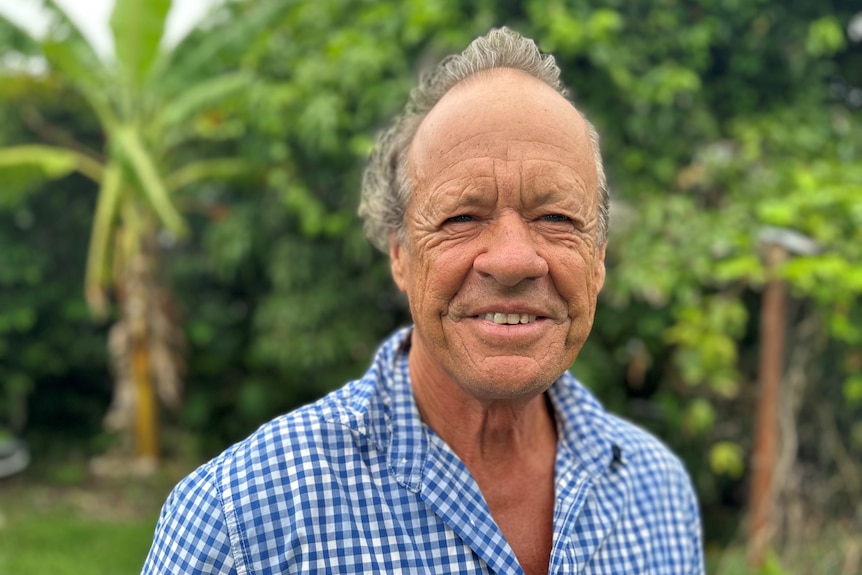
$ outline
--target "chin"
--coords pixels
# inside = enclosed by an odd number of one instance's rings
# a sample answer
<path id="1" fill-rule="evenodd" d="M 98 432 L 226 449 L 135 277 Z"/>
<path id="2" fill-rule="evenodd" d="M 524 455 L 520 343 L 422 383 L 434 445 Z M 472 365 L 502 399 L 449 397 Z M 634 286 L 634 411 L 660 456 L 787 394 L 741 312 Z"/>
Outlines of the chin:
<path id="1" fill-rule="evenodd" d="M 458 374 L 461 386 L 473 396 L 481 400 L 505 400 L 530 399 L 543 393 L 554 383 L 566 369 L 561 369 L 558 373 L 545 370 L 537 371 L 534 364 L 532 370 L 524 369 L 523 362 L 500 362 L 500 365 L 486 373 Z M 510 365 L 513 363 L 521 363 L 521 365 Z"/>

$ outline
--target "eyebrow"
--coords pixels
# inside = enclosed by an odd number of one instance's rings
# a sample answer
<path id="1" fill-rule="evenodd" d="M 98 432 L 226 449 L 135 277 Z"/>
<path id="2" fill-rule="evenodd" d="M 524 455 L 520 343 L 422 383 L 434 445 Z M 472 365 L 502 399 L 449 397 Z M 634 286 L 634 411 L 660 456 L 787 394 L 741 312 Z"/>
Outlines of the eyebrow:
<path id="1" fill-rule="evenodd" d="M 487 186 L 475 185 L 474 182 L 485 177 L 474 177 L 469 185 L 465 186 L 461 185 L 454 185 L 450 187 L 445 185 L 439 187 L 438 191 L 444 198 L 447 203 L 454 203 L 459 206 L 470 207 L 481 207 L 496 199 L 499 193 L 496 185 L 492 186 Z M 439 202 L 441 198 L 438 196 L 435 201 Z M 489 181 L 494 179 L 492 177 L 488 177 Z"/>
<path id="2" fill-rule="evenodd" d="M 571 198 L 573 195 L 572 190 L 559 188 L 555 189 L 547 187 L 537 191 L 533 191 L 532 203 L 539 204 L 544 204 L 556 202 Z"/>

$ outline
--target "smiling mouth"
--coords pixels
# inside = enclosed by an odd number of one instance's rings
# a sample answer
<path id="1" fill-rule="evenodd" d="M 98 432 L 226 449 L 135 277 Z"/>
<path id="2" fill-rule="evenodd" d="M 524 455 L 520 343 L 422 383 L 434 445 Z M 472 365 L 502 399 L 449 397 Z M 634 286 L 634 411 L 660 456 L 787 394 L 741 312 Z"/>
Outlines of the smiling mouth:
<path id="1" fill-rule="evenodd" d="M 478 318 L 498 324 L 508 325 L 527 324 L 536 321 L 537 315 L 525 314 L 488 313 L 477 316 Z"/>

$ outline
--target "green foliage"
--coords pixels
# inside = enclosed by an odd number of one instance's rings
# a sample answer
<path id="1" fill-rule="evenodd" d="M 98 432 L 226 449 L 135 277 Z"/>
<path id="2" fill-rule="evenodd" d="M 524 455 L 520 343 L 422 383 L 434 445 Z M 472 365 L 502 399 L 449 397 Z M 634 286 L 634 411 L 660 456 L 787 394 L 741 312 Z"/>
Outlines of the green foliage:
<path id="1" fill-rule="evenodd" d="M 32 39 L 23 45 L 44 57 L 49 80 L 76 93 L 96 116 L 101 137 L 98 151 L 75 136 L 46 122 L 39 107 L 21 90 L 13 102 L 24 109 L 24 118 L 36 118 L 37 134 L 58 146 L 22 145 L 0 148 L 0 172 L 5 178 L 16 177 L 19 190 L 33 183 L 35 175 L 59 179 L 75 169 L 100 184 L 91 230 L 85 277 L 85 292 L 90 311 L 101 318 L 108 312 L 108 299 L 116 294 L 121 307 L 132 299 L 136 285 L 143 285 L 141 273 L 156 276 L 154 259 L 140 266 L 142 256 L 160 237 L 172 240 L 186 236 L 188 226 L 172 193 L 196 183 L 200 178 L 236 176 L 246 173 L 246 163 L 235 157 L 221 157 L 217 165 L 197 152 L 190 157 L 183 150 L 208 138 L 195 127 L 201 117 L 239 92 L 237 79 L 250 80 L 248 75 L 233 74 L 230 83 L 212 81 L 211 68 L 200 66 L 200 55 L 221 49 L 232 36 L 215 34 L 196 37 L 192 48 L 181 45 L 166 53 L 159 50 L 165 18 L 172 3 L 168 0 L 116 0 L 111 21 L 117 62 L 102 62 L 72 22 L 54 2 L 47 2 L 54 24 L 45 39 Z M 135 325 L 141 326 L 163 310 L 155 302 L 157 295 L 144 293 L 137 308 L 125 307 L 140 318 Z M 34 71 L 26 68 L 5 70 L 16 84 L 29 85 L 36 77 Z M 11 204 L 21 201 L 22 194 L 9 187 L 0 191 L 4 201 Z M 164 374 L 166 369 L 180 371 L 173 365 L 163 365 L 152 374 Z M 246 23 L 235 27 L 247 34 L 255 31 Z M 223 139 L 218 145 L 229 151 Z M 146 342 L 151 351 L 155 342 Z M 258 13 L 274 13 L 269 8 Z M 113 349 L 115 357 L 124 353 Z"/>
<path id="2" fill-rule="evenodd" d="M 61 424 L 63 441 L 87 442 L 99 432 L 101 419 L 109 399 L 110 385 L 104 342 L 104 329 L 92 325 L 80 294 L 81 274 L 86 248 L 86 232 L 92 206 L 80 200 L 81 179 L 73 177 L 62 183 L 54 184 L 43 194 L 33 194 L 12 205 L 0 207 L 0 355 L 0 427 L 7 426 L 16 434 L 29 430 L 35 431 L 34 441 L 41 442 L 35 435 L 47 433 L 54 425 Z"/>
<path id="3" fill-rule="evenodd" d="M 710 464 L 713 472 L 720 475 L 726 475 L 734 479 L 737 479 L 742 476 L 744 469 L 744 459 L 741 448 L 735 443 L 728 441 L 721 441 L 712 446 L 709 456 L 710 460 Z"/>
<path id="4" fill-rule="evenodd" d="M 845 42 L 844 33 L 842 27 L 835 17 L 822 17 L 810 23 L 806 40 L 806 51 L 809 55 L 814 57 L 831 56 L 840 50 L 845 46 Z"/>
<path id="5" fill-rule="evenodd" d="M 184 167 L 179 146 L 188 144 L 191 137 L 202 138 L 190 128 L 199 116 L 234 95 L 251 79 L 246 73 L 212 79 L 205 69 L 189 68 L 188 59 L 197 60 L 202 49 L 210 53 L 224 45 L 225 38 L 214 33 L 188 53 L 182 45 L 167 53 L 159 49 L 170 0 L 116 0 L 111 19 L 117 61 L 114 66 L 103 63 L 64 12 L 51 1 L 54 28 L 46 39 L 37 41 L 54 74 L 75 89 L 93 109 L 106 139 L 103 162 L 94 159 L 97 153 L 82 153 L 77 145 L 66 149 L 29 146 L 0 150 L 0 172 L 36 166 L 48 177 L 63 177 L 73 167 L 101 184 L 98 214 L 93 224 L 86 278 L 87 298 L 95 315 L 106 314 L 104 289 L 114 284 L 123 273 L 113 265 L 134 257 L 115 248 L 114 235 L 120 233 L 136 239 L 127 241 L 127 251 L 138 252 L 143 239 L 156 234 L 160 225 L 180 239 L 187 234 L 187 226 L 167 186 L 187 186 L 198 177 L 223 176 L 228 172 L 215 170 L 200 160 Z M 244 164 L 233 158 L 220 159 L 231 165 L 230 176 L 244 168 Z M 239 26 L 246 33 L 254 33 L 254 28 L 246 24 Z"/>
<path id="6" fill-rule="evenodd" d="M 0 150 L 0 169 L 6 170 L 6 185 L 13 190 L 28 188 L 32 183 L 46 179 L 55 179 L 70 174 L 76 167 L 77 163 L 74 153 L 64 150 L 56 150 L 34 146 L 21 146 Z M 14 202 L 17 198 L 3 197 L 6 202 Z"/>
<path id="7" fill-rule="evenodd" d="M 110 23 L 114 41 L 116 57 L 128 83 L 134 88 L 144 85 L 158 53 L 167 15 L 172 3 L 172 0 L 116 0 Z"/>

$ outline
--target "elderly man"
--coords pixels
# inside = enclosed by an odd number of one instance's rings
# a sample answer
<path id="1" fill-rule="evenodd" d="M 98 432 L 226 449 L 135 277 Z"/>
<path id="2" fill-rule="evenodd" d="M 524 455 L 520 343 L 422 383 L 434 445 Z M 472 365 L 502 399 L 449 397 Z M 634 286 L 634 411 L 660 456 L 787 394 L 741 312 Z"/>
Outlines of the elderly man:
<path id="1" fill-rule="evenodd" d="M 389 253 L 394 281 L 406 294 L 415 325 L 385 341 L 366 375 L 321 400 L 275 420 L 186 478 L 166 501 L 143 573 L 484 573 L 695 574 L 703 572 L 698 504 L 680 462 L 650 435 L 604 412 L 595 399 L 567 372 L 591 330 L 597 295 L 603 285 L 608 199 L 596 132 L 566 98 L 553 58 L 541 55 L 533 42 L 503 28 L 474 41 L 464 53 L 445 60 L 414 93 L 403 117 L 382 136 L 366 172 L 361 210 L 371 242 Z"/>

